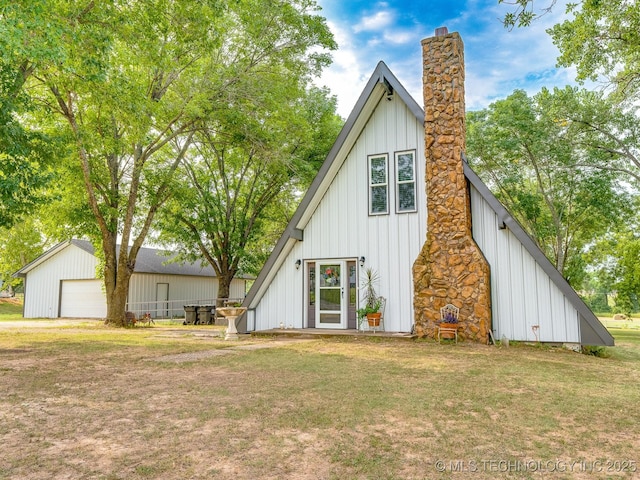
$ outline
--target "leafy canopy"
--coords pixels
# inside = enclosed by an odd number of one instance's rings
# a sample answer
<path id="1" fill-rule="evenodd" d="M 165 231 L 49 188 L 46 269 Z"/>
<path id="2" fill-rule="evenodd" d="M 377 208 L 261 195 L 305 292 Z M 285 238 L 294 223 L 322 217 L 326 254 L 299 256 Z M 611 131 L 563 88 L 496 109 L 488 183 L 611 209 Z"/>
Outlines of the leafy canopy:
<path id="1" fill-rule="evenodd" d="M 586 80 L 603 81 L 614 88 L 618 101 L 638 98 L 640 94 L 640 6 L 637 1 L 621 0 L 582 0 L 566 3 L 566 13 L 570 18 L 552 27 L 548 31 L 560 51 L 558 65 L 566 67 L 577 66 L 577 80 L 582 82 Z M 550 12 L 555 6 L 558 0 L 546 0 L 541 8 L 532 0 L 498 0 L 499 4 L 512 5 L 512 10 L 503 17 L 502 21 L 506 28 L 526 27 L 541 16 Z"/>
<path id="2" fill-rule="evenodd" d="M 581 255 L 584 248 L 613 225 L 626 211 L 628 196 L 619 186 L 616 172 L 596 168 L 588 164 L 586 151 L 578 147 L 575 133 L 558 113 L 567 96 L 574 98 L 574 105 L 580 105 L 575 89 L 550 91 L 544 90 L 532 98 L 522 91 L 516 91 L 506 99 L 494 103 L 486 110 L 467 113 L 468 127 L 467 143 L 469 159 L 490 187 L 529 233 L 552 262 L 575 287 L 579 286 L 584 276 L 584 262 Z M 607 163 L 601 156 L 601 164 Z"/>
<path id="3" fill-rule="evenodd" d="M 559 65 L 568 67 L 573 65 L 577 66 L 577 79 L 581 81 L 606 79 L 615 89 L 618 99 L 638 98 L 640 91 L 640 6 L 638 2 L 625 0 L 585 0 L 578 4 L 569 4 L 566 11 L 573 17 L 553 27 L 548 31 L 561 52 L 558 61 Z"/>
<path id="4" fill-rule="evenodd" d="M 195 136 L 193 154 L 184 160 L 185 177 L 180 179 L 181 189 L 161 216 L 162 242 L 178 246 L 183 258 L 190 260 L 202 258 L 212 265 L 220 282 L 219 298 L 227 298 L 232 279 L 239 273 L 257 274 L 273 245 L 283 230 L 299 199 L 299 192 L 304 191 L 326 155 L 343 122 L 335 113 L 335 98 L 328 97 L 328 91 L 312 88 L 305 92 L 293 87 L 287 76 L 264 83 L 258 74 L 253 81 L 262 85 L 265 101 L 239 105 L 218 116 L 218 121 Z"/>
<path id="5" fill-rule="evenodd" d="M 129 279 L 139 250 L 147 236 L 157 214 L 173 194 L 174 178 L 182 161 L 193 152 L 196 134 L 205 130 L 238 104 L 259 105 L 264 98 L 262 85 L 249 79 L 258 75 L 265 82 L 287 75 L 294 86 L 306 81 L 330 61 L 326 51 L 336 45 L 313 0 L 276 1 L 160 0 L 118 2 L 18 1 L 0 11 L 5 24 L 14 29 L 0 49 L 0 64 L 23 76 L 16 95 L 23 95 L 25 108 L 19 123 L 34 125 L 38 115 L 46 121 L 46 127 L 68 138 L 72 153 L 67 158 L 74 162 L 95 227 L 89 230 L 103 256 L 109 321 L 116 323 L 123 321 Z M 131 248 L 116 250 L 116 239 Z M 68 175 L 68 191 L 77 191 Z M 66 167 L 65 176 L 75 169 Z"/>

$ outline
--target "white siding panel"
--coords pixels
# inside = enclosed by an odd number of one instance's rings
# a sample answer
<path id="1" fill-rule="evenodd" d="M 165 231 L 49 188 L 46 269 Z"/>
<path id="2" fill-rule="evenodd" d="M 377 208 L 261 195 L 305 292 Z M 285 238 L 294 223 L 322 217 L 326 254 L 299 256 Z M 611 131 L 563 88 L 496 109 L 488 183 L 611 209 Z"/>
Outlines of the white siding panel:
<path id="1" fill-rule="evenodd" d="M 79 318 L 105 318 L 107 313 L 107 305 L 102 280 L 62 280 L 61 287 L 61 297 L 60 317 Z"/>
<path id="2" fill-rule="evenodd" d="M 95 279 L 97 261 L 94 256 L 74 245 L 70 244 L 50 259 L 37 266 L 28 273 L 25 291 L 24 318 L 55 318 L 59 316 L 60 308 L 61 280 Z"/>
<path id="3" fill-rule="evenodd" d="M 380 273 L 379 294 L 386 297 L 385 326 L 388 331 L 410 331 L 414 325 L 412 267 L 426 237 L 426 201 L 424 193 L 424 151 L 422 125 L 402 102 L 383 98 L 367 124 L 362 134 L 348 154 L 338 173 L 307 224 L 303 226 L 304 240 L 297 243 L 282 262 L 280 269 L 255 310 L 255 330 L 277 328 L 281 322 L 301 327 L 303 323 L 304 269 L 295 270 L 295 260 L 366 258 L 365 267 L 371 267 Z M 418 213 L 395 214 L 394 153 L 398 151 L 416 149 L 416 170 Z M 389 163 L 389 215 L 368 216 L 368 188 L 367 155 L 388 153 Z"/>
<path id="4" fill-rule="evenodd" d="M 540 316 L 539 309 L 539 300 L 540 296 L 537 290 L 537 265 L 534 258 L 521 246 L 523 253 L 523 272 L 533 272 L 533 276 L 529 274 L 523 277 L 526 283 L 524 285 L 524 310 L 525 336 L 528 340 L 535 341 L 537 334 L 539 338 L 539 320 Z M 536 330 L 534 332 L 534 326 L 538 326 Z"/>
<path id="5" fill-rule="evenodd" d="M 551 289 L 551 302 L 550 300 L 553 321 L 552 328 L 552 335 L 553 341 L 561 342 L 565 340 L 566 327 L 565 308 L 565 302 L 564 295 L 556 289 Z"/>
<path id="6" fill-rule="evenodd" d="M 565 297 L 565 315 L 567 319 L 566 326 L 566 336 L 564 340 L 561 340 L 565 343 L 581 343 L 580 327 L 579 314 L 573 307 L 569 301 Z"/>
<path id="7" fill-rule="evenodd" d="M 525 320 L 525 301 L 524 303 L 525 292 L 524 285 L 525 281 L 523 267 L 523 249 L 520 243 L 514 236 L 507 233 L 507 229 L 502 231 L 508 241 L 509 263 L 506 267 L 509 271 L 511 289 L 510 294 L 512 313 L 512 330 L 514 338 L 527 339 L 527 334 Z"/>
<path id="8" fill-rule="evenodd" d="M 507 230 L 497 230 L 494 239 L 496 241 L 498 256 L 492 260 L 487 259 L 492 267 L 491 270 L 494 278 L 495 294 L 492 290 L 492 297 L 496 299 L 499 315 L 493 315 L 498 317 L 498 323 L 502 327 L 498 334 L 501 339 L 504 334 L 508 338 L 513 339 L 517 338 L 515 335 L 514 322 L 518 321 L 515 317 L 515 313 L 511 303 L 519 300 L 513 298 L 511 287 L 512 276 L 509 244 Z"/>
<path id="9" fill-rule="evenodd" d="M 252 309 L 247 311 L 247 331 L 252 331 L 256 330 L 256 311 Z"/>
<path id="10" fill-rule="evenodd" d="M 543 270 L 540 266 L 536 266 L 536 284 L 538 296 L 538 305 L 539 315 L 538 319 L 539 331 L 539 337 L 540 341 L 549 342 L 553 342 L 553 320 L 551 308 L 551 296 L 552 282 L 548 275 Z"/>
<path id="11" fill-rule="evenodd" d="M 295 328 L 303 328 L 303 292 L 304 268 L 296 269 L 295 262 L 297 258 L 294 253 L 295 247 L 292 252 L 283 263 L 278 275 L 276 275 L 262 299 L 256 310 L 256 330 L 262 330 L 279 327 L 281 321 L 286 327 L 291 326 Z"/>
<path id="12" fill-rule="evenodd" d="M 132 276 L 129 289 L 128 309 L 137 313 L 149 312 L 154 313 L 158 307 L 156 303 L 158 284 L 168 284 L 169 302 L 168 312 L 157 312 L 159 317 L 167 314 L 172 317 L 184 316 L 184 304 L 213 303 L 218 296 L 218 279 L 213 277 L 204 277 L 177 275 L 149 274 L 137 273 Z M 245 282 L 241 279 L 233 279 L 230 289 L 230 298 L 243 299 L 245 295 Z"/>
<path id="13" fill-rule="evenodd" d="M 490 206 L 472 186 L 471 193 L 473 228 L 473 236 L 490 264 L 491 276 L 493 327 L 495 337 L 500 339 L 503 335 L 512 340 L 529 341 L 536 340 L 531 326 L 539 325 L 538 334 L 540 341 L 549 342 L 579 342 L 579 316 L 577 311 L 526 249 L 509 229 L 499 229 L 497 216 Z"/>

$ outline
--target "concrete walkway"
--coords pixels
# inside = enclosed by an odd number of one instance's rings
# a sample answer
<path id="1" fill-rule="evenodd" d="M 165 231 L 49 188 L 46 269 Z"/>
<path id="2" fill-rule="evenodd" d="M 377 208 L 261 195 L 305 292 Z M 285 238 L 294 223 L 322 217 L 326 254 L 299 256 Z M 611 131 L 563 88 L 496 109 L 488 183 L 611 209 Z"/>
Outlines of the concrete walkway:
<path id="1" fill-rule="evenodd" d="M 94 326 L 103 324 L 103 320 L 97 319 L 83 319 L 61 318 L 55 319 L 29 319 L 5 321 L 0 321 L 0 329 L 29 328 L 50 328 L 64 326 L 80 326 L 85 325 Z"/>
<path id="2" fill-rule="evenodd" d="M 377 330 L 376 332 L 370 331 L 364 331 L 352 329 L 271 329 L 267 330 L 251 332 L 251 335 L 259 337 L 266 336 L 297 338 L 325 338 L 349 336 L 354 337 L 371 338 L 375 337 L 382 338 L 410 340 L 417 338 L 416 336 L 410 333 L 396 332 L 389 332 Z"/>
<path id="3" fill-rule="evenodd" d="M 310 339 L 281 339 L 264 343 L 250 344 L 239 344 L 235 342 L 228 348 L 206 350 L 195 352 L 188 352 L 179 354 L 167 355 L 150 359 L 154 361 L 161 362 L 181 363 L 195 361 L 206 358 L 238 354 L 244 351 L 251 351 L 263 349 L 274 348 L 290 345 L 294 343 L 313 341 Z"/>

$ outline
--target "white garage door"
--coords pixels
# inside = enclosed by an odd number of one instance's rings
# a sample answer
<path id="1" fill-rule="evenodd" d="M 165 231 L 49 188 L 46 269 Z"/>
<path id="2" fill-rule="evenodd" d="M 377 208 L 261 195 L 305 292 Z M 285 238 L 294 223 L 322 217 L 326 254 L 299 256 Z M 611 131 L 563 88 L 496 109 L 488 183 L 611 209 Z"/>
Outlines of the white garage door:
<path id="1" fill-rule="evenodd" d="M 102 318 L 106 317 L 106 297 L 103 291 L 103 285 L 101 280 L 62 280 L 61 303 L 61 317 L 82 318 Z"/>

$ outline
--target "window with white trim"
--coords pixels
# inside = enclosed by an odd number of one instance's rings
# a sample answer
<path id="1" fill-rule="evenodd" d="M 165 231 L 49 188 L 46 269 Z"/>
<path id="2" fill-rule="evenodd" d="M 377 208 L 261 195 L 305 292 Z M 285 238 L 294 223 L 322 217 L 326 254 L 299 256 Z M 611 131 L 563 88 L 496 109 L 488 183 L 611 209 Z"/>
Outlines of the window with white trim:
<path id="1" fill-rule="evenodd" d="M 369 214 L 374 215 L 389 214 L 388 199 L 388 154 L 382 154 L 380 155 L 372 155 L 368 156 L 369 183 Z"/>
<path id="2" fill-rule="evenodd" d="M 417 211 L 416 198 L 415 150 L 395 152 L 396 196 L 396 213 L 414 212 Z"/>

